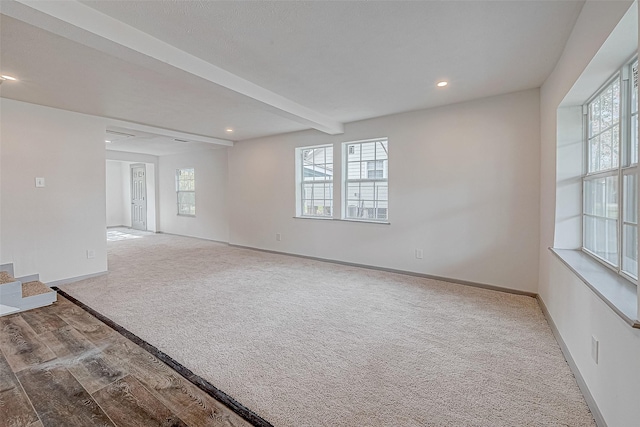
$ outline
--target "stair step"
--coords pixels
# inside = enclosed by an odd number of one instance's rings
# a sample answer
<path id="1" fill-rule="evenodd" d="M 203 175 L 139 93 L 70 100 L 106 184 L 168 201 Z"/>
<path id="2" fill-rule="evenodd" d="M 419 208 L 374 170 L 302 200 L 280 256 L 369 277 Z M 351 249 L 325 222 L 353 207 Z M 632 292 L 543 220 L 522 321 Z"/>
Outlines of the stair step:
<path id="1" fill-rule="evenodd" d="M 4 271 L 0 271 L 0 285 L 10 283 L 12 283 L 16 281 L 16 279 L 11 276 L 8 272 Z"/>
<path id="2" fill-rule="evenodd" d="M 21 311 L 20 310 L 18 307 L 8 306 L 8 305 L 0 304 L 0 316 L 10 314 L 17 312 Z"/>
<path id="3" fill-rule="evenodd" d="M 33 296 L 43 294 L 50 292 L 55 292 L 43 283 L 39 281 L 30 281 L 32 282 L 22 283 L 22 297 L 24 298 Z"/>

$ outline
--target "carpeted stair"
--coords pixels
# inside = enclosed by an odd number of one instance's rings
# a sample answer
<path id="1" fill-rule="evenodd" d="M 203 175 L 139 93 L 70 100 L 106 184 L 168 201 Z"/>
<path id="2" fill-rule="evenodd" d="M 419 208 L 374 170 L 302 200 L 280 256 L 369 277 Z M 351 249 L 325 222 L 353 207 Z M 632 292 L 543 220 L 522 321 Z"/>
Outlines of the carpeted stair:
<path id="1" fill-rule="evenodd" d="M 16 313 L 52 304 L 57 301 L 57 293 L 40 281 L 38 275 L 34 275 L 17 278 L 13 278 L 13 269 L 11 265 L 3 265 L 0 274 L 0 316 Z"/>

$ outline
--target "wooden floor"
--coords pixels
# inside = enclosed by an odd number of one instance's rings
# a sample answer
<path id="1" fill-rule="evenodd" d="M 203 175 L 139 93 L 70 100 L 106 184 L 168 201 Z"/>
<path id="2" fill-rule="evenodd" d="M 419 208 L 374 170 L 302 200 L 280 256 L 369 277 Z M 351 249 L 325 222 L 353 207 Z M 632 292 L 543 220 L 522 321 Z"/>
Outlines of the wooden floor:
<path id="1" fill-rule="evenodd" d="M 0 426 L 66 426 L 199 426 L 245 427 L 251 425 L 149 353 L 59 294 L 58 302 L 50 306 L 0 318 Z"/>

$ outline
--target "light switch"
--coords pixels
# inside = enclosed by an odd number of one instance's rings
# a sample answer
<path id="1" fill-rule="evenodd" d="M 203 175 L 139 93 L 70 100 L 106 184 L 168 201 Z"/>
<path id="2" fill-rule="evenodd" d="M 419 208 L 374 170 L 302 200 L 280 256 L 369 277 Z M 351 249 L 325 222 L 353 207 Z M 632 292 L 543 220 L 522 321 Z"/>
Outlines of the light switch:
<path id="1" fill-rule="evenodd" d="M 594 336 L 592 336 L 591 349 L 591 353 L 593 361 L 597 364 L 598 364 L 599 356 L 599 343 L 598 339 Z"/>
<path id="2" fill-rule="evenodd" d="M 45 178 L 43 177 L 36 177 L 35 180 L 35 185 L 38 189 L 39 188 L 45 187 Z"/>

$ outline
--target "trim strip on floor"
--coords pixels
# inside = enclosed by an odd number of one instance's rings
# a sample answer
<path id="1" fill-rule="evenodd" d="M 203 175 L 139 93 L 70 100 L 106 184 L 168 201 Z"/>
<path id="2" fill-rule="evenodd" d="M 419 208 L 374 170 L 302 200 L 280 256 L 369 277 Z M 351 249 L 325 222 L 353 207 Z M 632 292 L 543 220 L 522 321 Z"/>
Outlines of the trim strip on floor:
<path id="1" fill-rule="evenodd" d="M 271 424 L 243 405 L 201 377 L 195 374 L 190 370 L 154 346 L 90 307 L 55 286 L 51 288 L 59 294 L 87 312 L 111 328 L 147 351 L 177 372 L 187 380 L 206 393 L 226 406 L 238 415 L 255 427 L 275 427 Z"/>

